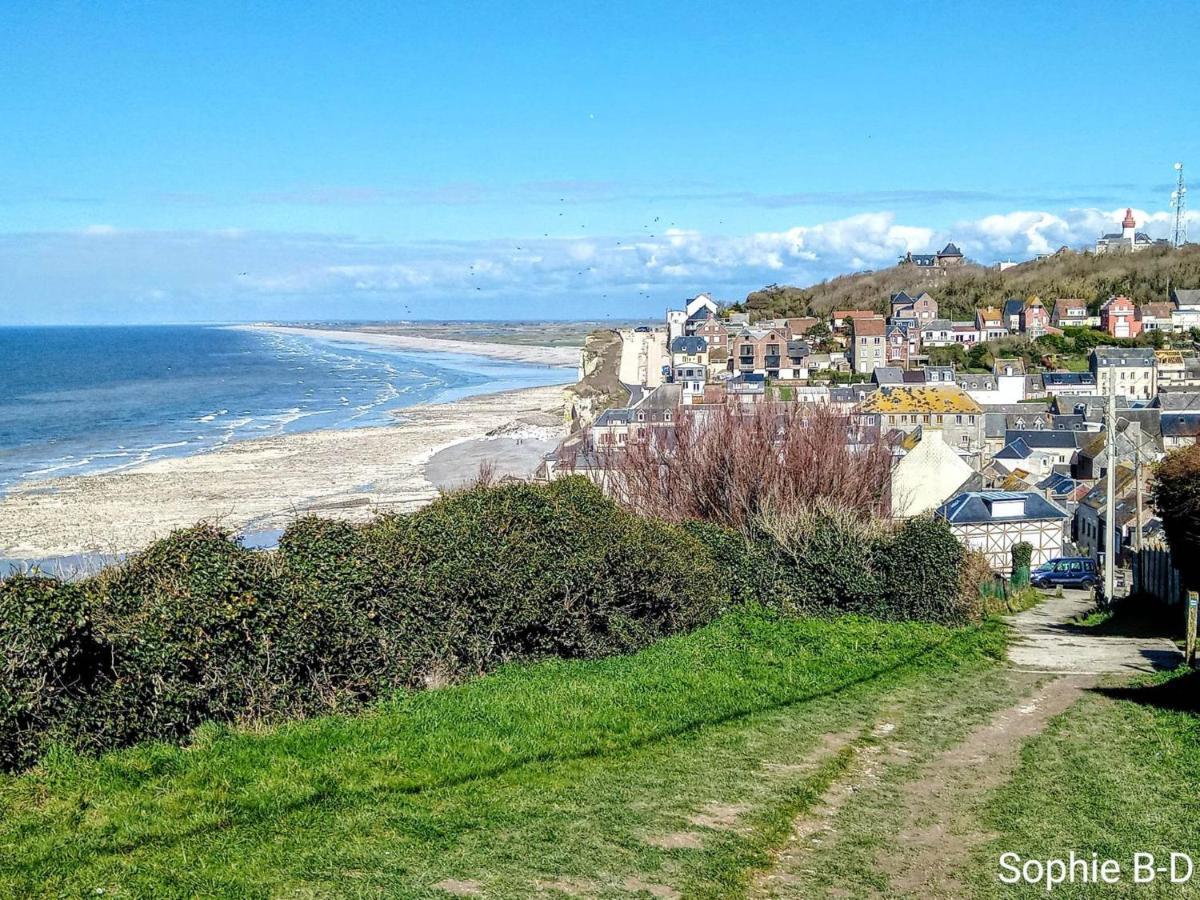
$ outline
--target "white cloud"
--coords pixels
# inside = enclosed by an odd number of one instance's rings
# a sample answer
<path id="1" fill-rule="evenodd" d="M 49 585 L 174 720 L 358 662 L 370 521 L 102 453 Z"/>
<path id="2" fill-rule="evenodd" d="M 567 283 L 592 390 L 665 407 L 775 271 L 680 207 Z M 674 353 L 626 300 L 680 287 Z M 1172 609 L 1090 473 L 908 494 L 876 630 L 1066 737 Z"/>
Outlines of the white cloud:
<path id="1" fill-rule="evenodd" d="M 1007 258 L 1022 259 L 1063 246 L 1090 246 L 1099 234 L 1118 229 L 1125 210 L 1082 208 L 1057 211 L 1025 210 L 1002 212 L 941 227 L 897 221 L 895 212 L 883 211 L 781 230 L 726 236 L 675 227 L 655 238 L 633 235 L 403 243 L 358 240 L 342 235 L 280 234 L 227 229 L 219 232 L 134 232 L 96 224 L 75 232 L 0 235 L 0 296 L 15 298 L 10 321 L 187 320 L 282 318 L 355 318 L 424 315 L 455 317 L 627 315 L 658 312 L 662 305 L 706 289 L 733 300 L 769 282 L 807 284 L 846 272 L 890 266 L 907 251 L 931 253 L 953 239 L 967 256 L 985 263 Z M 1156 237 L 1166 236 L 1174 220 L 1170 211 L 1133 210 L 1140 227 Z"/>

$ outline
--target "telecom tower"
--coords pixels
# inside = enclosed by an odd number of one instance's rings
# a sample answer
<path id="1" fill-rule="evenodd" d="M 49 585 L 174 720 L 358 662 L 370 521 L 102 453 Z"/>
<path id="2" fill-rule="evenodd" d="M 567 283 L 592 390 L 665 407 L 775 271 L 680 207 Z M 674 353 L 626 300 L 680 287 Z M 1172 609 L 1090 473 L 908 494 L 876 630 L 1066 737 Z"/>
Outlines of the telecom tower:
<path id="1" fill-rule="evenodd" d="M 1177 162 L 1173 165 L 1178 174 L 1177 188 L 1171 193 L 1171 205 L 1175 211 L 1175 221 L 1173 239 L 1174 248 L 1181 248 L 1186 242 L 1186 189 L 1182 162 Z"/>

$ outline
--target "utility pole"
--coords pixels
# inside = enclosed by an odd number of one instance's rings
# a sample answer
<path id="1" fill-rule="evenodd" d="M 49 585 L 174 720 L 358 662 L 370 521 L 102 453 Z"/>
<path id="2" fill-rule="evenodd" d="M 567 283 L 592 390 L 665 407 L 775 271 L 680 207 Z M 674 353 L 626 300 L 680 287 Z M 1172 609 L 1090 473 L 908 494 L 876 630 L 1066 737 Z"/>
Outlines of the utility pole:
<path id="1" fill-rule="evenodd" d="M 1106 441 L 1107 454 L 1106 477 L 1107 498 L 1106 503 L 1104 584 L 1105 588 L 1105 603 L 1111 605 L 1113 601 L 1116 536 L 1115 493 L 1115 471 L 1117 454 L 1116 439 L 1116 386 L 1115 369 L 1109 367 L 1108 403 L 1105 427 L 1107 432 Z"/>
<path id="2" fill-rule="evenodd" d="M 1141 468 L 1141 435 L 1139 430 L 1135 447 L 1134 460 L 1134 472 L 1136 491 L 1135 550 L 1140 554 L 1143 548 L 1142 522 L 1143 518 L 1143 488 Z"/>

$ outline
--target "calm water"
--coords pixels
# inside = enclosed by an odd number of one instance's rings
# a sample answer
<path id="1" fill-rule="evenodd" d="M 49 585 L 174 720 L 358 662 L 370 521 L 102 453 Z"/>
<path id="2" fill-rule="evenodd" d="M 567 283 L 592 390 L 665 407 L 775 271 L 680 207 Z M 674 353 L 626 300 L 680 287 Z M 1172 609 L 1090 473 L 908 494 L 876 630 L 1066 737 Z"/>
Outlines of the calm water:
<path id="1" fill-rule="evenodd" d="M 388 350 L 354 343 L 209 327 L 0 328 L 0 494 L 20 481 L 126 468 L 156 458 L 202 452 L 233 441 L 307 430 L 379 425 L 394 421 L 393 410 L 418 403 L 520 387 L 564 383 L 575 379 L 572 370 L 501 362 L 458 354 L 431 354 Z"/>

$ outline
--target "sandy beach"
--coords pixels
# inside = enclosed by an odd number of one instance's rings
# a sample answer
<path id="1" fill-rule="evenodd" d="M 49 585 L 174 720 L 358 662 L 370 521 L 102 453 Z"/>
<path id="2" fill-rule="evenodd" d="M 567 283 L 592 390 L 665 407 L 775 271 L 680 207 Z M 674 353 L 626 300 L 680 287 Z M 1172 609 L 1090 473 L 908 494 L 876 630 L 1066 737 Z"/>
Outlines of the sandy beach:
<path id="1" fill-rule="evenodd" d="M 446 339 L 416 335 L 407 335 L 348 329 L 322 329 L 293 326 L 271 325 L 233 326 L 237 328 L 299 335 L 328 340 L 340 340 L 404 350 L 445 353 L 458 353 L 516 362 L 539 365 L 579 367 L 581 350 L 577 347 L 551 347 Z"/>
<path id="2" fill-rule="evenodd" d="M 234 529 L 259 531 L 283 527 L 298 515 L 312 512 L 361 522 L 379 511 L 412 509 L 438 496 L 438 484 L 452 485 L 477 475 L 481 461 L 495 459 L 501 472 L 530 475 L 543 447 L 549 448 L 562 432 L 562 389 L 551 386 L 467 398 L 450 403 L 415 406 L 402 411 L 397 425 L 311 432 L 234 443 L 213 452 L 155 461 L 126 471 L 27 483 L 0 499 L 0 559 L 39 559 L 86 553 L 110 554 L 136 550 L 173 529 L 203 520 L 216 521 Z M 426 466 L 436 457 L 430 481 Z"/>

